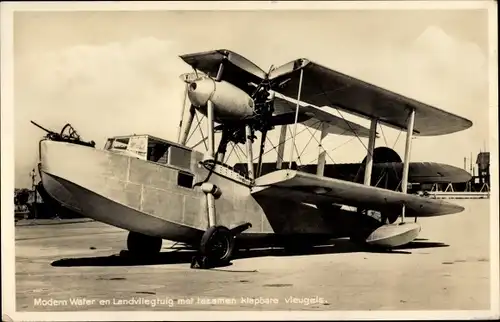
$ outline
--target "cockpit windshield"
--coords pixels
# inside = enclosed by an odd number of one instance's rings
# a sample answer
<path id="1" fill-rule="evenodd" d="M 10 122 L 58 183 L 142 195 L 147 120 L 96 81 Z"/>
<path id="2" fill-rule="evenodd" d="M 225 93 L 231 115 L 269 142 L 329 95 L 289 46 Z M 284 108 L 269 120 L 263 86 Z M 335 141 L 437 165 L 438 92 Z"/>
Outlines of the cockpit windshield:
<path id="1" fill-rule="evenodd" d="M 146 159 L 147 136 L 132 136 L 128 137 L 120 137 L 112 138 L 108 139 L 104 149 L 123 154 L 137 157 L 141 159 Z"/>

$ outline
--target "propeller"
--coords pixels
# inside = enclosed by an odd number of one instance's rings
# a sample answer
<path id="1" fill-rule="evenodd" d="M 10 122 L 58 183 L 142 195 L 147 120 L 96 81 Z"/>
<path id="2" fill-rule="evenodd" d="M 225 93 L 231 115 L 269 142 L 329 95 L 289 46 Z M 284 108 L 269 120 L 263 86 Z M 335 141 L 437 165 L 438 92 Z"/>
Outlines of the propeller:
<path id="1" fill-rule="evenodd" d="M 201 78 L 196 70 L 194 68 L 194 72 L 186 73 L 180 75 L 179 78 L 184 82 L 188 84 L 192 84 L 193 83 L 197 80 Z"/>

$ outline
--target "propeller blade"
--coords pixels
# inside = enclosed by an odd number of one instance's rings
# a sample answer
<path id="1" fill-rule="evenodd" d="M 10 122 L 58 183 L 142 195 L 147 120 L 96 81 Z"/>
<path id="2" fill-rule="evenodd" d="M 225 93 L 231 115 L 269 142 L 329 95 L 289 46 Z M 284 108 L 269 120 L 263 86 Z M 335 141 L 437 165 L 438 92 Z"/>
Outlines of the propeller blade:
<path id="1" fill-rule="evenodd" d="M 195 71 L 196 72 L 185 73 L 180 75 L 179 77 L 181 80 L 182 81 L 188 84 L 190 84 L 204 76 L 202 74 L 201 76 Z"/>

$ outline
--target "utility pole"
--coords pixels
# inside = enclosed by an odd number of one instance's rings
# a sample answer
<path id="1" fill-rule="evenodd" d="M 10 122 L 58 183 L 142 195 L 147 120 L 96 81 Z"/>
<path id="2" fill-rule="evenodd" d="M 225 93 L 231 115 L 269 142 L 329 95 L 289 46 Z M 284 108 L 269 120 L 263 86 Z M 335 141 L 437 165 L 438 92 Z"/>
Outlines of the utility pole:
<path id="1" fill-rule="evenodd" d="M 32 181 L 32 190 L 34 194 L 33 209 L 34 220 L 35 219 L 37 219 L 37 194 L 35 182 L 36 177 L 36 173 L 35 168 L 33 168 L 30 174 Z"/>
<path id="2" fill-rule="evenodd" d="M 473 169 L 472 162 L 473 164 L 472 157 L 472 151 L 470 154 L 470 174 L 473 175 Z"/>

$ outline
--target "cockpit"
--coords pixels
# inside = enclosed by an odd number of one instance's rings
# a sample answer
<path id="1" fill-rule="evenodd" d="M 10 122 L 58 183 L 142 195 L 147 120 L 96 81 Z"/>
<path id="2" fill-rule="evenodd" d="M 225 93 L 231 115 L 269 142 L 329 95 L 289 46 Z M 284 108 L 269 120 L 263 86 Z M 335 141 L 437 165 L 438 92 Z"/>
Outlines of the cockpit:
<path id="1" fill-rule="evenodd" d="M 122 136 L 109 138 L 106 143 L 104 149 L 113 152 L 165 165 L 169 165 L 178 168 L 190 171 L 191 166 L 191 155 L 192 151 L 190 149 L 168 141 L 148 135 L 132 135 L 128 136 Z"/>
<path id="2" fill-rule="evenodd" d="M 194 177 L 191 169 L 192 155 L 193 151 L 189 148 L 178 144 L 149 135 L 140 135 L 118 136 L 110 138 L 106 141 L 104 149 L 111 152 L 157 163 L 178 170 L 178 178 L 177 185 L 188 188 L 192 188 Z M 222 176 L 241 182 L 249 182 L 246 173 L 246 169 L 236 169 L 220 162 L 213 163 L 213 171 Z"/>

